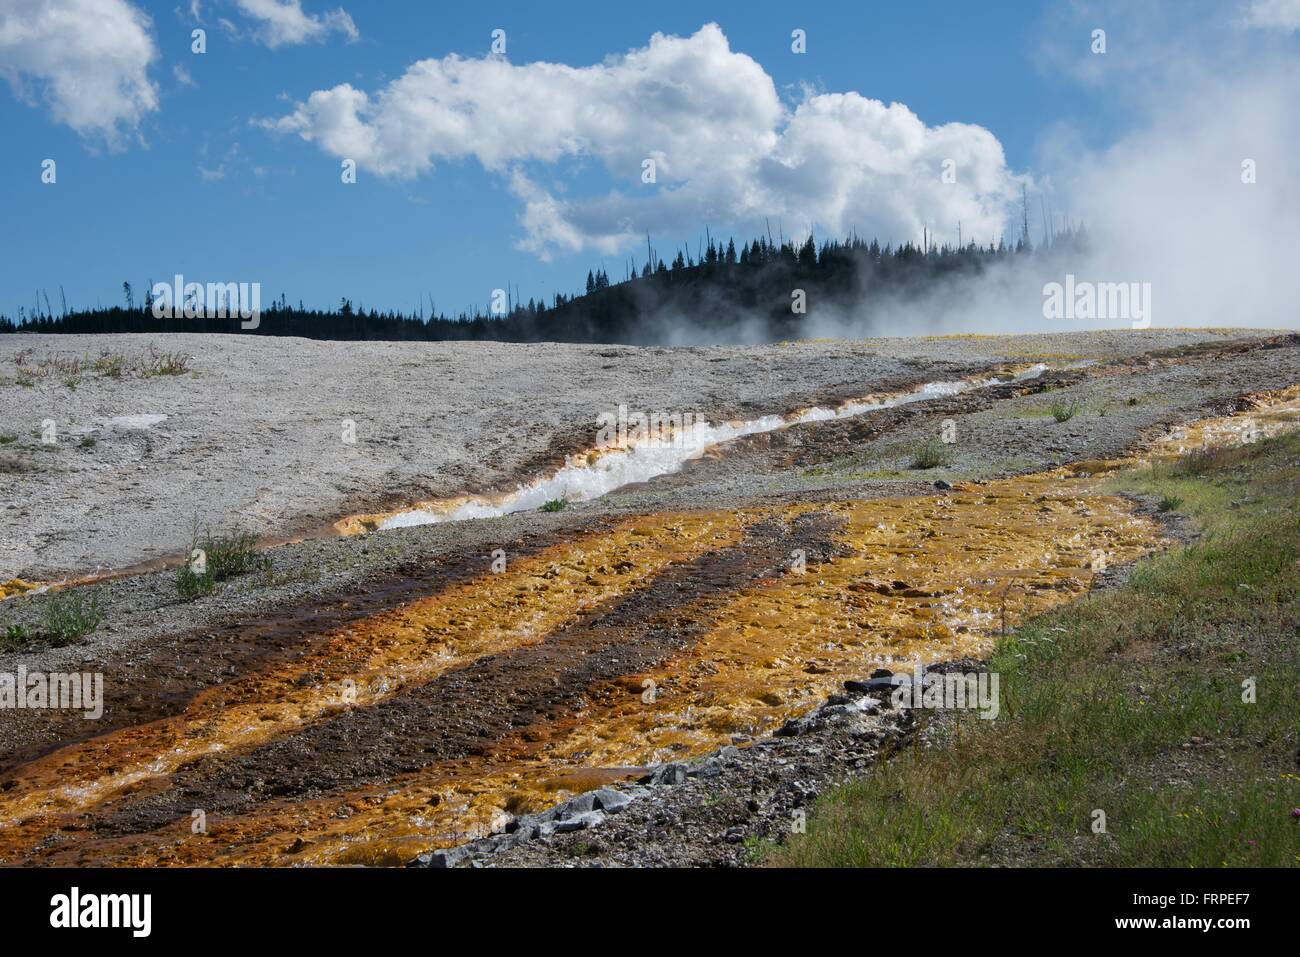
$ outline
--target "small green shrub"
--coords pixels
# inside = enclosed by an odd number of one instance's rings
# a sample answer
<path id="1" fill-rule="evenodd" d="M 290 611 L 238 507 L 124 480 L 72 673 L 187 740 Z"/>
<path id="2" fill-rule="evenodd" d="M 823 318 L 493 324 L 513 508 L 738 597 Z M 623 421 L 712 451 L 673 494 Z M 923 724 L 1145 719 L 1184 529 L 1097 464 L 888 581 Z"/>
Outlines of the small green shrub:
<path id="1" fill-rule="evenodd" d="M 7 626 L 0 642 L 0 648 L 7 650 L 19 647 L 27 643 L 32 637 L 27 628 L 18 624 Z"/>
<path id="2" fill-rule="evenodd" d="M 567 506 L 567 501 L 563 499 L 553 499 L 548 501 L 541 507 L 541 511 L 546 512 L 558 512 L 564 510 Z"/>
<path id="3" fill-rule="evenodd" d="M 1162 513 L 1176 510 L 1183 504 L 1184 500 L 1182 497 L 1168 494 L 1163 494 L 1158 504 L 1158 511 Z"/>
<path id="4" fill-rule="evenodd" d="M 215 583 L 210 570 L 206 570 L 201 574 L 195 572 L 188 561 L 178 569 L 176 577 L 176 586 L 178 594 L 184 601 L 190 601 L 212 592 Z"/>
<path id="5" fill-rule="evenodd" d="M 1052 417 L 1056 422 L 1061 423 L 1068 421 L 1077 415 L 1081 407 L 1079 400 L 1073 399 L 1068 400 L 1063 397 L 1058 397 L 1052 401 L 1048 408 Z"/>
<path id="6" fill-rule="evenodd" d="M 197 550 L 203 553 L 202 571 L 197 570 L 192 558 L 177 570 L 176 583 L 178 594 L 187 601 L 211 593 L 216 582 L 254 571 L 268 572 L 272 565 L 270 558 L 259 553 L 256 548 L 256 537 L 250 533 L 238 531 L 214 535 L 209 529 L 200 537 L 196 523 L 192 534 L 190 556 Z"/>
<path id="7" fill-rule="evenodd" d="M 101 376 L 113 378 L 121 378 L 125 362 L 124 356 L 104 351 L 92 364 L 92 368 Z"/>
<path id="8" fill-rule="evenodd" d="M 209 534 L 200 546 L 206 552 L 208 569 L 212 574 L 216 582 L 249 572 L 261 569 L 270 564 L 270 559 L 256 551 L 256 537 L 249 533 L 236 531 L 223 535 L 213 536 Z"/>
<path id="9" fill-rule="evenodd" d="M 43 614 L 43 632 L 53 645 L 67 644 L 93 632 L 103 620 L 98 591 L 86 593 L 74 590 L 52 593 L 46 602 Z"/>
<path id="10" fill-rule="evenodd" d="M 168 375 L 181 375 L 189 370 L 189 365 L 193 357 L 180 352 L 158 352 L 151 347 L 148 358 L 142 356 L 136 360 L 136 374 L 144 378 Z"/>
<path id="11" fill-rule="evenodd" d="M 914 448 L 908 468 L 915 470 L 925 470 L 949 464 L 952 457 L 948 446 L 936 439 L 932 439 Z"/>

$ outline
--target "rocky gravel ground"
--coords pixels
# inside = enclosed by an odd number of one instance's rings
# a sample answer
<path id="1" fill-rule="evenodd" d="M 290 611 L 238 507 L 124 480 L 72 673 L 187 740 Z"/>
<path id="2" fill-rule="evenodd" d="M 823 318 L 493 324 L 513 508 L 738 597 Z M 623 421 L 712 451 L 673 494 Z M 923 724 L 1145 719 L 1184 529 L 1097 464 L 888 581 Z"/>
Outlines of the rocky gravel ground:
<path id="1" fill-rule="evenodd" d="M 419 856 L 410 866 L 438 867 L 477 866 L 619 867 L 740 866 L 761 862 L 763 848 L 804 825 L 812 802 L 820 791 L 869 768 L 871 764 L 912 737 L 917 725 L 914 711 L 892 708 L 890 679 L 879 675 L 872 693 L 836 695 L 816 711 L 783 727 L 777 735 L 742 747 L 728 746 L 697 761 L 658 765 L 637 783 L 589 791 L 540 814 L 515 818 L 497 835 L 470 844 Z"/>

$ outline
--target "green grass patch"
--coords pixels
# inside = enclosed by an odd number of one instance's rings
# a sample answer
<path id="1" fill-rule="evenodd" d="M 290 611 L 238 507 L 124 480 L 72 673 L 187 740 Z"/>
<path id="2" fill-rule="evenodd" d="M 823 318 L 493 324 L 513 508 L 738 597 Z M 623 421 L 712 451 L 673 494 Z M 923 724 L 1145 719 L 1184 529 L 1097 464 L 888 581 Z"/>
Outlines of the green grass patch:
<path id="1" fill-rule="evenodd" d="M 178 596 L 187 601 L 212 593 L 215 583 L 252 572 L 260 572 L 269 577 L 272 566 L 271 558 L 256 551 L 256 536 L 239 530 L 215 534 L 209 529 L 200 535 L 196 522 L 192 536 L 189 560 L 177 570 L 175 581 Z"/>
<path id="2" fill-rule="evenodd" d="M 999 642 L 989 666 L 1001 679 L 1002 713 L 990 722 L 968 712 L 945 715 L 942 747 L 906 746 L 867 775 L 824 795 L 812 810 L 806 834 L 793 835 L 768 860 L 788 866 L 1043 865 L 1070 866 L 1296 866 L 1300 859 L 1300 752 L 1300 439 L 1293 435 L 1123 473 L 1115 487 L 1180 500 L 1179 510 L 1199 522 L 1201 538 L 1137 564 L 1126 583 L 1029 621 Z M 1105 814 L 1105 832 L 1095 831 L 1099 811 Z"/>
<path id="3" fill-rule="evenodd" d="M 103 620 L 98 591 L 85 592 L 74 589 L 49 594 L 43 609 L 41 637 L 54 646 L 66 645 L 93 632 Z"/>
<path id="4" fill-rule="evenodd" d="M 1184 499 L 1180 496 L 1165 493 L 1161 497 L 1157 506 L 1158 510 L 1163 513 L 1177 510 L 1184 504 Z"/>
<path id="5" fill-rule="evenodd" d="M 25 626 L 18 624 L 13 624 L 6 627 L 4 631 L 0 636 L 0 651 L 9 651 L 18 649 L 32 641 L 35 636 Z"/>
<path id="6" fill-rule="evenodd" d="M 926 470 L 950 464 L 952 460 L 952 453 L 950 447 L 938 439 L 931 439 L 919 445 L 913 450 L 908 467 L 912 470 Z"/>
<path id="7" fill-rule="evenodd" d="M 1082 405 L 1078 399 L 1067 399 L 1063 397 L 1056 397 L 1048 406 L 1048 412 L 1056 422 L 1061 423 L 1068 421 L 1074 417 L 1080 412 Z"/>
<path id="8" fill-rule="evenodd" d="M 567 501 L 563 499 L 553 499 L 548 501 L 541 507 L 541 511 L 546 512 L 556 512 L 563 511 L 568 505 Z"/>

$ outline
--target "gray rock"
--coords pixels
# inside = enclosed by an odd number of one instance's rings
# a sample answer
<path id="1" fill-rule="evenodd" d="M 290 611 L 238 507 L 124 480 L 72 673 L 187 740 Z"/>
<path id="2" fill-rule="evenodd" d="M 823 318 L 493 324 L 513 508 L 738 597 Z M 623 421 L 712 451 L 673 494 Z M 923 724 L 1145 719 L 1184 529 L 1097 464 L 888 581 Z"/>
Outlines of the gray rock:
<path id="1" fill-rule="evenodd" d="M 514 840 L 516 845 L 525 844 L 535 839 L 540 834 L 541 828 L 536 820 L 529 818 L 527 819 L 519 819 L 517 825 L 509 834 Z"/>
<path id="2" fill-rule="evenodd" d="M 658 766 L 643 780 L 653 785 L 678 785 L 686 782 L 688 771 L 684 765 L 675 763 L 669 763 Z"/>
<path id="3" fill-rule="evenodd" d="M 599 825 L 605 818 L 605 814 L 598 810 L 591 810 L 556 822 L 554 830 L 558 833 L 567 833 L 582 830 Z"/>
<path id="4" fill-rule="evenodd" d="M 857 714 L 860 709 L 853 705 L 838 704 L 824 707 L 818 710 L 817 717 L 823 720 L 832 720 Z"/>
<path id="5" fill-rule="evenodd" d="M 579 815 L 595 809 L 595 792 L 585 792 L 574 797 L 559 806 L 560 812 L 558 816 L 561 818 Z"/>
<path id="6" fill-rule="evenodd" d="M 803 718 L 790 718 L 779 728 L 772 733 L 776 736 L 783 737 L 791 737 L 800 735 L 804 733 L 808 730 L 808 721 Z"/>
<path id="7" fill-rule="evenodd" d="M 463 845 L 456 847 L 427 852 L 420 855 L 407 866 L 416 867 L 425 867 L 433 869 L 443 869 L 455 867 L 461 863 L 470 856 L 470 849 Z"/>
<path id="8" fill-rule="evenodd" d="M 499 853 L 510 849 L 521 843 L 518 838 L 518 832 L 497 834 L 473 846 L 474 853 L 489 855 Z"/>
<path id="9" fill-rule="evenodd" d="M 847 691 L 857 694 L 869 694 L 884 691 L 890 691 L 902 684 L 910 684 L 912 676 L 905 674 L 892 674 L 888 676 L 873 677 L 865 681 L 851 679 L 844 682 L 844 686 Z"/>
<path id="10" fill-rule="evenodd" d="M 600 788 L 593 795 L 596 808 L 606 813 L 615 814 L 620 812 L 631 803 L 632 798 L 621 792 L 608 788 Z"/>

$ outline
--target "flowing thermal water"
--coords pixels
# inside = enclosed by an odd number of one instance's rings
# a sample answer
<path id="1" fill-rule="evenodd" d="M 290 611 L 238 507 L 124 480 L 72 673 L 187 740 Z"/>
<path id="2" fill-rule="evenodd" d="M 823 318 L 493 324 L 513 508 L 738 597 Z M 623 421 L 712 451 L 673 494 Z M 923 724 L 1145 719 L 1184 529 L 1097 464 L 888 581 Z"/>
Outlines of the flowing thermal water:
<path id="1" fill-rule="evenodd" d="M 354 516 L 340 521 L 336 527 L 346 535 L 369 529 L 383 530 L 462 520 L 495 517 L 539 508 L 552 500 L 583 501 L 598 498 L 616 489 L 680 471 L 687 462 L 704 454 L 708 449 L 751 435 L 771 432 L 805 423 L 844 419 L 916 402 L 1037 377 L 1049 367 L 1040 363 L 1012 372 L 975 379 L 929 382 L 908 392 L 866 396 L 835 407 L 812 407 L 787 415 L 772 414 L 746 421 L 731 421 L 715 425 L 702 421 L 679 441 L 630 442 L 624 447 L 597 449 L 574 457 L 552 475 L 536 478 L 501 496 L 468 496 L 437 502 L 426 502 L 407 509 L 376 515 Z"/>

